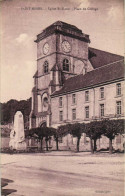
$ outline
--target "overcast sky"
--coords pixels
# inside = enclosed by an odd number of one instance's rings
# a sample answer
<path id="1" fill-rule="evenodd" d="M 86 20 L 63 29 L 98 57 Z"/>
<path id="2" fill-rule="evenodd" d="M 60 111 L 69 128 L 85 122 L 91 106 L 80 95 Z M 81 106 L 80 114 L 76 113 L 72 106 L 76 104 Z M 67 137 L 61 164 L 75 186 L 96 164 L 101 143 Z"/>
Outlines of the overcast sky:
<path id="1" fill-rule="evenodd" d="M 33 85 L 33 76 L 36 70 L 36 43 L 33 41 L 36 39 L 36 35 L 40 33 L 42 30 L 56 21 L 60 20 L 71 24 L 76 26 L 81 29 L 85 33 L 90 35 L 90 39 L 91 41 L 90 46 L 99 49 L 120 55 L 124 55 L 124 41 L 123 37 L 124 33 L 123 24 L 123 0 L 52 0 L 4 0 L 0 2 L 1 6 L 0 12 L 1 16 L 1 25 L 2 27 L 0 31 L 1 51 L 1 83 L 0 87 L 1 97 L 1 102 L 5 102 L 11 99 L 16 99 L 18 100 L 27 99 L 31 96 L 31 92 Z M 69 9 L 67 11 L 61 10 L 63 8 Z M 57 8 L 59 7 L 60 9 L 58 12 Z M 56 10 L 50 10 L 55 8 Z"/>

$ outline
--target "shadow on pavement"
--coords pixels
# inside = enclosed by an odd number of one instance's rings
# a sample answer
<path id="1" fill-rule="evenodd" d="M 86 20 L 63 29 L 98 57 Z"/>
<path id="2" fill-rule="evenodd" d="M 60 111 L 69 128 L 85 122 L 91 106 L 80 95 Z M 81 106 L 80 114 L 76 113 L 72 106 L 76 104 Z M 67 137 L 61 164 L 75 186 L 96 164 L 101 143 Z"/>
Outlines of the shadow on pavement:
<path id="1" fill-rule="evenodd" d="M 4 189 L 2 188 L 8 185 L 8 183 L 10 183 L 15 182 L 13 180 L 2 178 L 1 181 L 1 195 L 4 196 L 10 195 L 12 193 L 18 191 L 14 189 Z"/>

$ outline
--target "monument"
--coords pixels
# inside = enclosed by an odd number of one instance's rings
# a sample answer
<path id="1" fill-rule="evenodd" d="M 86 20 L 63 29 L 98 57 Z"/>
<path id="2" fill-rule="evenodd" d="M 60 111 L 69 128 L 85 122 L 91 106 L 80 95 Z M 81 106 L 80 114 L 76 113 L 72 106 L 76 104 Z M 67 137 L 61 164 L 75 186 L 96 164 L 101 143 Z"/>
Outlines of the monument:
<path id="1" fill-rule="evenodd" d="M 25 150 L 26 148 L 25 136 L 24 131 L 24 123 L 23 114 L 19 111 L 17 111 L 14 117 L 14 124 L 13 128 L 10 133 L 10 138 L 9 147 L 12 149 L 21 150 Z"/>

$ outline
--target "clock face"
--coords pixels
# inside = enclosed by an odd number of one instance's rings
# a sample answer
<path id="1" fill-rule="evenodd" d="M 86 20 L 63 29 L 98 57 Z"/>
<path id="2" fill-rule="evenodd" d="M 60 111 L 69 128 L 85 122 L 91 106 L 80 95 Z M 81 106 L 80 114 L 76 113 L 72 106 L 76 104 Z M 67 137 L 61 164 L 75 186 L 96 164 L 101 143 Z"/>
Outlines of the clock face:
<path id="1" fill-rule="evenodd" d="M 43 47 L 43 52 L 45 55 L 48 54 L 49 50 L 49 44 L 47 43 L 45 43 Z"/>
<path id="2" fill-rule="evenodd" d="M 71 46 L 69 42 L 67 41 L 63 41 L 62 44 L 62 48 L 64 52 L 70 52 L 71 50 Z"/>

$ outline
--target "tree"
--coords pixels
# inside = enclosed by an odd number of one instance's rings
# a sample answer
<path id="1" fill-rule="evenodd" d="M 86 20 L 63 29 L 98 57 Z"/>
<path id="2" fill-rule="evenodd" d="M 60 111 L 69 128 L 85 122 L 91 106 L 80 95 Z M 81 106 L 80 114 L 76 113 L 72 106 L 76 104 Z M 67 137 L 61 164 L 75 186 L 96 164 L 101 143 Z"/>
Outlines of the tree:
<path id="1" fill-rule="evenodd" d="M 40 127 L 41 132 L 39 133 L 42 133 L 43 138 L 45 138 L 46 145 L 46 149 L 48 152 L 48 142 L 52 135 L 53 136 L 55 132 L 55 129 L 51 127 Z"/>
<path id="2" fill-rule="evenodd" d="M 54 135 L 55 131 L 55 129 L 51 127 L 36 127 L 38 128 L 33 128 L 27 131 L 26 132 L 26 136 L 34 137 L 35 139 L 35 137 L 39 139 L 41 142 L 41 151 L 42 149 L 42 143 L 44 137 L 45 139 L 46 145 L 46 149 L 48 152 L 48 141 L 50 138 L 50 137 Z"/>
<path id="3" fill-rule="evenodd" d="M 39 127 L 35 128 L 33 128 L 25 130 L 25 137 L 29 139 L 30 138 L 37 138 L 41 143 L 41 151 L 42 149 L 42 144 L 43 136 L 40 134 Z M 39 133 L 39 134 L 38 135 L 38 133 Z"/>
<path id="4" fill-rule="evenodd" d="M 76 123 L 74 124 L 70 124 L 69 127 L 71 135 L 74 135 L 72 136 L 77 138 L 77 152 L 79 152 L 79 150 L 80 140 L 83 132 L 84 132 L 85 125 L 83 122 L 82 125 L 80 123 Z"/>
<path id="5" fill-rule="evenodd" d="M 69 124 L 63 125 L 59 127 L 58 128 L 56 137 L 57 147 L 58 150 L 58 138 L 66 135 L 70 133 L 72 136 L 77 138 L 77 145 L 76 149 L 77 147 L 77 152 L 79 152 L 79 150 L 80 140 L 83 132 L 84 132 L 85 125 L 83 122 L 82 126 L 80 123 L 75 123 L 73 124 Z"/>
<path id="6" fill-rule="evenodd" d="M 85 128 L 86 136 L 87 134 L 90 139 L 91 152 L 93 155 L 94 151 L 96 151 L 96 144 L 97 138 L 98 140 L 101 136 L 103 132 L 102 124 L 103 126 L 102 121 L 93 121 L 89 123 L 88 122 L 85 126 Z M 94 142 L 94 148 L 93 145 L 93 140 Z"/>
<path id="7" fill-rule="evenodd" d="M 59 150 L 58 141 L 59 143 L 59 138 L 62 137 L 66 136 L 69 132 L 69 128 L 68 123 L 67 125 L 63 125 L 58 127 L 58 129 L 55 129 L 54 133 L 54 137 L 56 142 L 56 149 Z"/>
<path id="8" fill-rule="evenodd" d="M 31 110 L 31 98 L 30 98 L 26 100 L 23 100 L 19 101 L 12 99 L 5 103 L 0 103 L 1 115 L 1 124 L 5 124 L 12 123 L 14 119 L 14 116 L 17 111 L 21 111 L 23 113 L 24 117 L 24 122 L 27 122 L 28 120 L 29 115 Z"/>
<path id="9" fill-rule="evenodd" d="M 84 123 L 81 125 L 80 123 L 76 123 L 74 124 L 70 124 L 69 128 L 70 127 L 71 134 L 74 135 L 72 136 L 77 138 L 77 152 L 79 152 L 79 149 L 80 141 L 84 128 Z"/>
<path id="10" fill-rule="evenodd" d="M 1 137 L 8 137 L 9 139 L 10 135 L 11 129 L 7 127 L 3 127 L 5 128 L 1 128 Z"/>
<path id="11" fill-rule="evenodd" d="M 116 120 L 107 120 L 103 121 L 103 134 L 107 137 L 109 138 L 109 153 L 112 154 L 113 149 L 112 145 L 112 141 L 115 137 L 116 135 L 121 134 L 124 132 L 124 128 L 125 120 L 123 119 L 120 119 Z"/>

